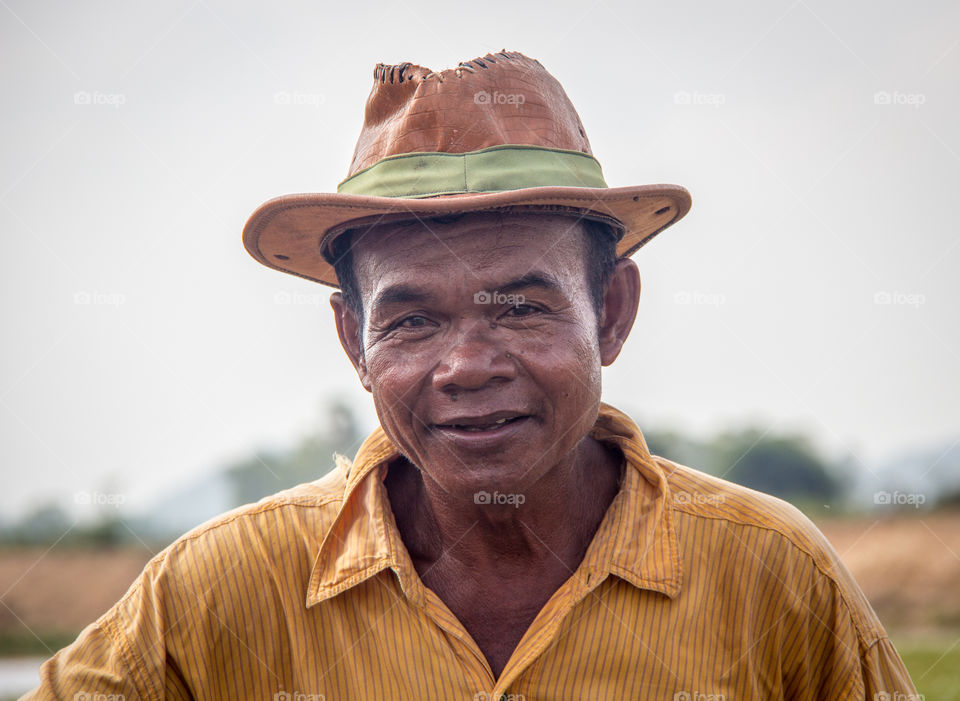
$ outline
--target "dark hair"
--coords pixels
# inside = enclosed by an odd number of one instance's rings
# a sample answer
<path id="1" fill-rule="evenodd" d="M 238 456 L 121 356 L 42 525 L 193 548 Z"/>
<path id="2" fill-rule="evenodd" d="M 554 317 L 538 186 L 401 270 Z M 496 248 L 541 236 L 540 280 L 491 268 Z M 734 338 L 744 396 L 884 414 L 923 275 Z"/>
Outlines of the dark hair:
<path id="1" fill-rule="evenodd" d="M 617 257 L 616 248 L 619 238 L 619 232 L 611 225 L 592 219 L 582 219 L 586 236 L 586 263 L 587 281 L 598 325 L 602 315 L 604 298 L 608 284 L 615 268 Z"/>
<path id="2" fill-rule="evenodd" d="M 617 259 L 616 248 L 618 233 L 612 225 L 593 219 L 583 218 L 579 220 L 583 225 L 586 236 L 586 262 L 587 282 L 598 324 L 602 313 L 602 307 L 606 288 L 612 275 Z M 334 240 L 330 249 L 334 270 L 337 276 L 345 305 L 354 312 L 362 329 L 364 322 L 363 303 L 353 261 L 352 246 L 352 234 L 359 229 L 350 229 L 345 231 Z M 423 218 L 424 223 L 445 223 L 450 221 L 452 217 Z"/>

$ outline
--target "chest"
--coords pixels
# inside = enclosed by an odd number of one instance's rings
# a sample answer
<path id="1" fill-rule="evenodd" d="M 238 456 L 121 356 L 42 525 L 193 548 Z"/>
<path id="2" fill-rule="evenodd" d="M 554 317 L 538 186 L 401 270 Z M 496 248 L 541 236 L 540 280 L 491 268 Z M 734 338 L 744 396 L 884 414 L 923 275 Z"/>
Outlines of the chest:
<path id="1" fill-rule="evenodd" d="M 567 577 L 560 574 L 538 572 L 535 576 L 517 580 L 502 578 L 472 579 L 469 575 L 431 572 L 426 574 L 425 582 L 453 613 L 471 636 L 486 658 L 495 676 L 500 674 L 525 633 L 546 603 Z"/>

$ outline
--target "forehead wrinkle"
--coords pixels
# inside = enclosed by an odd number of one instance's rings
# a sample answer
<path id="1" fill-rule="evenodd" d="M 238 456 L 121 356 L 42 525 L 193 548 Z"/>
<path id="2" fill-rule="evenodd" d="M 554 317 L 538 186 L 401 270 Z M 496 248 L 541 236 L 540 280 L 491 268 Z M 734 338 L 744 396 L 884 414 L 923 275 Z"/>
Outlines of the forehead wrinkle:
<path id="1" fill-rule="evenodd" d="M 536 266 L 538 262 L 549 258 L 553 250 L 559 249 L 566 244 L 575 244 L 578 248 L 578 254 L 583 248 L 580 240 L 577 221 L 569 224 L 564 216 L 562 226 L 567 228 L 550 228 L 551 235 L 545 235 L 543 228 L 531 230 L 528 224 L 531 220 L 525 219 L 508 226 L 503 217 L 499 217 L 494 224 L 482 228 L 479 232 L 472 230 L 456 232 L 452 238 L 489 234 L 494 236 L 494 244 L 480 246 L 480 242 L 470 250 L 464 252 L 464 256 L 476 254 L 478 259 L 474 265 L 474 269 L 485 272 L 496 267 L 503 259 L 512 260 L 512 252 L 525 249 L 524 243 L 532 240 L 543 245 L 543 250 L 533 252 L 535 256 L 530 264 L 531 268 Z"/>
<path id="2" fill-rule="evenodd" d="M 408 275 L 391 275 L 401 269 L 414 273 L 421 268 L 435 269 L 439 261 L 457 263 L 475 278 L 478 272 L 487 273 L 505 261 L 512 262 L 517 260 L 513 253 L 525 249 L 524 243 L 532 240 L 544 243 L 543 249 L 533 251 L 530 267 L 560 255 L 562 250 L 576 244 L 576 257 L 584 256 L 583 228 L 567 217 L 528 215 L 517 220 L 501 213 L 494 217 L 486 216 L 483 220 L 471 219 L 442 224 L 403 225 L 391 222 L 372 227 L 354 248 L 354 262 L 361 288 L 374 281 L 366 291 L 372 293 L 384 283 L 396 284 Z M 556 222 L 556 226 L 536 226 L 546 219 Z M 405 245 L 397 245 L 397 236 L 403 236 Z M 405 258 L 402 265 L 396 264 L 399 258 Z M 369 251 L 375 255 L 363 255 Z M 466 239 L 466 245 L 459 243 Z"/>
<path id="3" fill-rule="evenodd" d="M 496 230 L 496 238 L 492 246 L 487 240 L 478 240 L 485 232 L 461 229 L 437 232 L 426 229 L 387 232 L 367 238 L 363 243 L 357 246 L 357 252 L 377 251 L 373 256 L 359 255 L 354 258 L 364 258 L 373 264 L 375 275 L 380 273 L 380 268 L 393 269 L 398 258 L 408 258 L 416 268 L 424 265 L 435 266 L 437 258 L 454 260 L 458 258 L 478 256 L 480 262 L 474 261 L 464 267 L 487 267 L 512 251 L 521 247 L 521 243 L 504 241 L 505 232 Z M 397 245 L 394 236 L 406 235 L 402 245 Z M 385 246 L 376 246 L 379 239 L 393 239 Z M 465 238 L 466 244 L 460 244 Z"/>

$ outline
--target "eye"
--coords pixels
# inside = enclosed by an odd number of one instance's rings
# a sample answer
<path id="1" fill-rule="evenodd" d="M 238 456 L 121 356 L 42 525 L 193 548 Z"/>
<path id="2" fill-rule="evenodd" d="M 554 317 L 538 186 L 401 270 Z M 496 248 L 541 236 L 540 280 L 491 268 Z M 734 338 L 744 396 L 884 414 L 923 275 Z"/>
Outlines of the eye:
<path id="1" fill-rule="evenodd" d="M 403 318 L 395 324 L 394 328 L 421 328 L 427 325 L 428 321 L 426 317 L 419 315 L 414 315 Z"/>
<path id="2" fill-rule="evenodd" d="M 508 310 L 507 315 L 515 317 L 522 317 L 529 316 L 541 310 L 529 304 L 519 304 L 513 306 Z"/>

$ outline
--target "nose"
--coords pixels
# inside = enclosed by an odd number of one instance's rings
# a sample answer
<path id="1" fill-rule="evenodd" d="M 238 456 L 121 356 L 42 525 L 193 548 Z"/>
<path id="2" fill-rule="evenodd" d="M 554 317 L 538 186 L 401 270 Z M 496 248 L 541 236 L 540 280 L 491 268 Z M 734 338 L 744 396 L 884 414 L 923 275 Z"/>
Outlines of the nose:
<path id="1" fill-rule="evenodd" d="M 488 386 L 508 382 L 516 377 L 517 369 L 515 362 L 504 346 L 496 330 L 484 321 L 467 321 L 452 338 L 451 342 L 443 351 L 433 374 L 432 381 L 434 389 L 447 393 L 482 389 Z"/>

